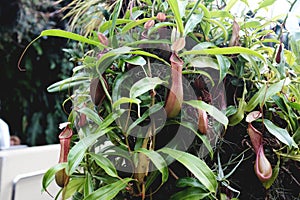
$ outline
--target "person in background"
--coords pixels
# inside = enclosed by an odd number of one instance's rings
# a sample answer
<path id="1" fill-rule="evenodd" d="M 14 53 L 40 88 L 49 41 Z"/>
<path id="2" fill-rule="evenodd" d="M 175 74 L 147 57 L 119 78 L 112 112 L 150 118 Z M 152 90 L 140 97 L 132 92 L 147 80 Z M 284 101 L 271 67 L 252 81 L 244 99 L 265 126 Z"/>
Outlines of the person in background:
<path id="1" fill-rule="evenodd" d="M 20 138 L 14 135 L 12 136 L 10 136 L 10 146 L 19 145 L 21 144 L 21 142 Z"/>

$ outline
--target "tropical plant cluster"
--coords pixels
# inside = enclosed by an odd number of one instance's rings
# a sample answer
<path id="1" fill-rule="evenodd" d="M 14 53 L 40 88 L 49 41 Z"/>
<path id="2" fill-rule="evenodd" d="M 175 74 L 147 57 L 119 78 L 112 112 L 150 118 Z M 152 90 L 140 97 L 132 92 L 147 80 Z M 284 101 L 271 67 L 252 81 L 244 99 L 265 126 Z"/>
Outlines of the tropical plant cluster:
<path id="1" fill-rule="evenodd" d="M 171 199 L 175 200 L 194 199 L 284 199 L 299 198 L 299 144 L 300 140 L 299 117 L 300 103 L 299 82 L 300 52 L 299 33 L 289 33 L 288 42 L 282 40 L 282 34 L 287 33 L 284 27 L 286 16 L 280 16 L 270 19 L 255 14 L 261 9 L 265 9 L 275 1 L 266 0 L 261 2 L 258 8 L 242 16 L 235 16 L 230 12 L 236 1 L 214 1 L 140 0 L 103 2 L 98 0 L 74 1 L 67 7 L 72 20 L 73 32 L 51 29 L 42 31 L 40 37 L 62 37 L 81 43 L 85 52 L 72 70 L 72 76 L 48 86 L 48 92 L 56 92 L 64 90 L 73 91 L 63 104 L 72 102 L 72 110 L 68 116 L 68 121 L 60 135 L 61 148 L 60 163 L 48 170 L 43 179 L 43 187 L 46 191 L 48 186 L 54 179 L 62 189 L 58 195 L 65 199 Z M 276 33 L 268 27 L 281 26 L 280 32 Z M 297 1 L 291 1 L 291 10 Z"/>

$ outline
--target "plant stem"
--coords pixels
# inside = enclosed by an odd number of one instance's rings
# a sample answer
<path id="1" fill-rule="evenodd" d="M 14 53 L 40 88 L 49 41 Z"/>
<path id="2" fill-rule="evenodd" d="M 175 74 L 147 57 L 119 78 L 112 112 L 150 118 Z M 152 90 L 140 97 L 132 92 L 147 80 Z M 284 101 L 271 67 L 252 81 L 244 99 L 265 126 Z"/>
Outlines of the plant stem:
<path id="1" fill-rule="evenodd" d="M 127 131 L 128 129 L 128 125 L 130 116 L 131 106 L 132 108 L 132 103 L 130 103 L 130 104 L 127 117 L 126 122 L 124 128 L 125 132 L 124 130 L 123 134 L 125 138 L 125 141 L 129 152 L 131 152 L 130 146 L 129 144 Z"/>
<path id="2" fill-rule="evenodd" d="M 175 174 L 171 168 L 168 168 L 171 175 L 177 180 L 180 178 Z"/>
<path id="3" fill-rule="evenodd" d="M 188 22 L 193 13 L 198 6 L 200 2 L 200 0 L 198 0 L 195 4 L 194 6 L 187 17 L 185 21 Z"/>
<path id="4" fill-rule="evenodd" d="M 155 16 L 154 13 L 156 0 L 154 0 L 152 6 L 152 14 L 151 12 L 153 18 Z"/>
<path id="5" fill-rule="evenodd" d="M 142 200 L 144 200 L 146 195 L 145 186 L 144 182 L 142 185 Z"/>

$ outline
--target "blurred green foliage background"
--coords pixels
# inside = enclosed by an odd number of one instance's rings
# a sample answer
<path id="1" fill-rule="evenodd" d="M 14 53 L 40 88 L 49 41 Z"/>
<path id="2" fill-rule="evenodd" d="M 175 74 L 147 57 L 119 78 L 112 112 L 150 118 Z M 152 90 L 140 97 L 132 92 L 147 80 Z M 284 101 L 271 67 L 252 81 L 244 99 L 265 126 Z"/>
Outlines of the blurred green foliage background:
<path id="1" fill-rule="evenodd" d="M 35 42 L 28 50 L 21 61 L 21 67 L 27 71 L 20 71 L 17 64 L 20 57 L 26 46 L 43 30 L 52 28 L 65 29 L 68 19 L 63 19 L 64 13 L 59 10 L 70 1 L 57 2 L 50 0 L 36 1 L 38 0 L 1 0 L 0 7 L 0 102 L 0 117 L 9 124 L 11 135 L 17 135 L 21 140 L 22 144 L 26 144 L 30 146 L 49 144 L 58 142 L 57 136 L 59 133 L 58 124 L 67 120 L 67 116 L 61 108 L 61 103 L 64 98 L 65 93 L 55 94 L 47 93 L 46 88 L 54 82 L 70 75 L 73 64 L 68 59 L 67 53 L 61 49 L 73 45 L 69 41 L 59 38 L 42 38 Z"/>

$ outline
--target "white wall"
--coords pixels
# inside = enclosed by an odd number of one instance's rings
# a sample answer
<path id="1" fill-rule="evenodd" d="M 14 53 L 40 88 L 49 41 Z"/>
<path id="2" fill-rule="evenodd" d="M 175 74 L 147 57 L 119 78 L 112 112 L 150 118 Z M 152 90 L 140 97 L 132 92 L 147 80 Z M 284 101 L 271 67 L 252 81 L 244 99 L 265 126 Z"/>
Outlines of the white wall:
<path id="1" fill-rule="evenodd" d="M 292 10 L 290 13 L 288 13 L 290 6 L 290 5 L 287 0 L 276 0 L 272 5 L 267 8 L 269 9 L 260 9 L 257 14 L 257 16 L 262 16 L 268 19 L 271 19 L 276 16 L 283 15 L 285 15 L 281 18 L 284 18 L 286 14 L 289 14 L 288 20 L 287 19 L 286 26 L 287 30 L 291 32 L 298 31 L 300 31 L 299 23 L 300 21 L 300 0 L 297 1 Z M 237 17 L 242 17 L 247 13 L 249 9 L 254 10 L 258 8 L 259 4 L 259 3 L 264 0 L 248 0 L 249 7 L 239 0 L 237 4 L 233 6 L 230 12 Z M 226 1 L 229 2 L 229 0 Z M 290 0 L 293 1 L 295 0 Z"/>

